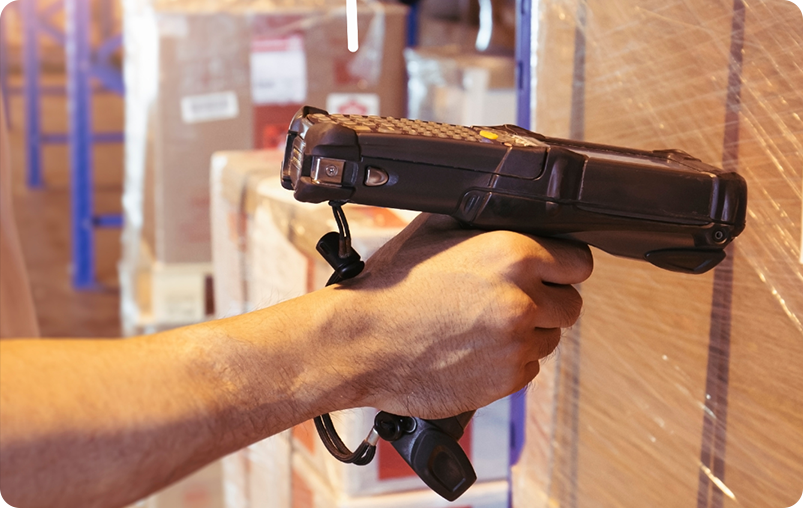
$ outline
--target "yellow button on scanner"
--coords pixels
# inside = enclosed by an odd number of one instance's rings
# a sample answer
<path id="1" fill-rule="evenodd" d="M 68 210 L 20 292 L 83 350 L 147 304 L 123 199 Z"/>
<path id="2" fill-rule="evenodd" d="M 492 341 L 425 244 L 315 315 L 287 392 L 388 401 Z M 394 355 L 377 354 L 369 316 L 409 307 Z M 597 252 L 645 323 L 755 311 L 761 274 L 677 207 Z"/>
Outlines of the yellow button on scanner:
<path id="1" fill-rule="evenodd" d="M 498 135 L 492 132 L 484 130 L 481 130 L 479 134 L 483 137 L 490 140 L 494 140 L 498 139 Z"/>

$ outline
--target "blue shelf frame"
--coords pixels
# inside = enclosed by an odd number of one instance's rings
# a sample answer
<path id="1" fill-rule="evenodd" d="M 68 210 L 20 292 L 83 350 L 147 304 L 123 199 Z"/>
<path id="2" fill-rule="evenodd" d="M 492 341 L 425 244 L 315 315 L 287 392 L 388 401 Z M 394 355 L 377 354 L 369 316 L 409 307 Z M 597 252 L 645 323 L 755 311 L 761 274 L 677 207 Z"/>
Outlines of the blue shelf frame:
<path id="1" fill-rule="evenodd" d="M 112 0 L 102 0 L 100 12 L 100 28 L 104 39 L 97 48 L 92 49 L 89 36 L 92 20 L 89 0 L 56 0 L 40 9 L 37 0 L 19 0 L 24 29 L 23 63 L 26 124 L 27 184 L 32 189 L 43 188 L 42 148 L 47 144 L 68 144 L 70 152 L 72 265 L 72 283 L 74 288 L 80 290 L 97 288 L 95 264 L 95 228 L 119 228 L 122 224 L 122 214 L 98 215 L 94 214 L 93 183 L 93 146 L 98 143 L 122 143 L 124 138 L 123 132 L 94 133 L 92 123 L 92 91 L 108 91 L 121 95 L 125 94 L 122 75 L 109 61 L 122 44 L 122 34 L 113 34 Z M 67 86 L 42 86 L 40 73 L 39 40 L 41 35 L 47 36 L 66 49 Z M 53 94 L 66 94 L 69 108 L 69 128 L 67 133 L 46 133 L 41 130 L 41 97 Z M 52 24 L 51 18 L 63 8 L 66 24 L 64 33 Z M 95 80 L 100 86 L 92 87 Z"/>
<path id="2" fill-rule="evenodd" d="M 532 31 L 532 12 L 533 4 L 532 0 L 517 0 L 516 50 L 515 54 L 516 62 L 516 72 L 515 81 L 517 88 L 517 125 L 527 129 L 531 129 L 532 101 L 531 85 L 532 81 L 532 47 L 531 43 Z M 519 461 L 525 444 L 526 410 L 526 389 L 511 396 L 511 432 L 510 465 L 514 465 Z"/>
<path id="3" fill-rule="evenodd" d="M 17 2 L 23 21 L 23 69 L 24 83 L 22 90 L 25 100 L 26 159 L 27 165 L 26 182 L 30 188 L 40 188 L 44 187 L 42 168 L 42 147 L 46 144 L 57 144 L 66 142 L 61 136 L 42 132 L 41 119 L 41 95 L 60 95 L 65 93 L 63 87 L 53 86 L 45 87 L 41 85 L 39 50 L 39 34 L 46 35 L 57 43 L 63 46 L 65 42 L 65 35 L 50 21 L 57 12 L 63 8 L 61 0 L 56 0 L 43 9 L 38 9 L 37 0 L 20 0 Z"/>
<path id="4" fill-rule="evenodd" d="M 92 79 L 97 79 L 104 88 L 120 95 L 124 94 L 123 78 L 120 72 L 113 68 L 109 61 L 114 52 L 122 46 L 122 35 L 115 35 L 104 40 L 94 52 L 89 41 L 91 22 L 89 0 L 63 0 L 66 15 L 67 87 L 70 116 L 69 138 L 71 169 L 72 254 L 73 264 L 72 281 L 75 289 L 90 289 L 96 287 L 95 266 L 95 227 L 121 227 L 122 215 L 95 215 L 93 203 L 93 144 L 104 142 L 123 142 L 123 133 L 95 134 L 92 125 Z"/>

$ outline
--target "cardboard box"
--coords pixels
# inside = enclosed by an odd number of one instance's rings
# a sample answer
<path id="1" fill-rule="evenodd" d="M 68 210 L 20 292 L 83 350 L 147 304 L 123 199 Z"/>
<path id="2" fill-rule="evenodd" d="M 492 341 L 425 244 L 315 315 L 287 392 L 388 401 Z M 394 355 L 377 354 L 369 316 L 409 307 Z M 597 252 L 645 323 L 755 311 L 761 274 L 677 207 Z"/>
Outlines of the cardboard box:
<path id="1" fill-rule="evenodd" d="M 748 227 L 728 250 L 728 258 L 716 270 L 701 276 L 684 276 L 595 251 L 595 273 L 580 289 L 585 302 L 583 315 L 559 349 L 558 358 L 539 375 L 539 389 L 529 392 L 527 440 L 523 457 L 513 476 L 515 506 L 684 507 L 787 507 L 796 503 L 803 491 L 803 382 L 799 372 L 803 359 L 803 267 L 800 263 L 803 124 L 796 111 L 803 111 L 803 73 L 800 68 L 803 16 L 792 4 L 783 2 L 651 2 L 619 0 L 588 2 L 585 14 L 575 5 L 550 1 L 541 4 L 538 94 L 535 129 L 546 135 L 583 137 L 588 141 L 647 149 L 680 148 L 712 164 L 738 171 L 748 181 Z"/>
<path id="2" fill-rule="evenodd" d="M 123 335 L 130 336 L 153 333 L 180 326 L 201 322 L 213 317 L 215 313 L 213 271 L 212 263 L 184 263 L 166 264 L 155 260 L 146 243 L 141 242 L 141 249 L 134 265 L 122 260 L 118 263 L 118 272 L 121 283 L 121 315 Z"/>
<path id="3" fill-rule="evenodd" d="M 248 242 L 249 233 L 253 228 L 254 215 L 258 201 L 257 188 L 263 180 L 277 180 L 284 152 L 279 150 L 259 150 L 261 151 L 220 152 L 213 154 L 211 166 L 211 208 L 213 259 L 215 279 L 216 316 L 220 318 L 248 312 L 256 308 L 250 293 L 253 265 L 260 261 L 254 259 L 253 244 Z"/>
<path id="4" fill-rule="evenodd" d="M 440 47 L 453 46 L 465 51 L 481 51 L 493 55 L 506 54 L 513 56 L 516 42 L 516 22 L 518 6 L 516 0 L 492 0 L 488 2 L 468 2 L 456 0 L 420 2 L 418 17 L 418 35 L 416 47 Z"/>
<path id="5" fill-rule="evenodd" d="M 223 149 L 235 150 L 251 148 L 252 128 L 251 124 L 252 110 L 250 93 L 248 24 L 244 18 L 227 14 L 207 15 L 195 13 L 158 13 L 159 45 L 158 94 L 154 108 L 152 165 L 154 180 L 146 183 L 145 193 L 153 191 L 153 223 L 148 238 L 157 260 L 167 263 L 211 262 L 209 209 L 209 166 L 212 152 Z"/>
<path id="6" fill-rule="evenodd" d="M 410 118 L 461 125 L 498 125 L 516 122 L 515 60 L 512 56 L 480 54 L 465 51 L 453 46 L 440 48 L 405 49 L 408 75 L 408 110 Z"/>
<path id="7" fill-rule="evenodd" d="M 274 13 L 260 13 L 252 20 L 251 81 L 254 110 L 254 148 L 284 148 L 287 127 L 296 111 L 304 105 L 313 105 L 335 113 L 390 116 L 399 117 L 405 114 L 405 71 L 402 53 L 405 44 L 407 7 L 399 4 L 363 3 L 358 10 L 358 32 L 360 36 L 360 48 L 355 54 L 347 51 L 347 32 L 344 3 L 338 2 L 335 7 L 327 11 L 298 8 Z M 283 69 L 278 77 L 276 69 Z"/>
<path id="8" fill-rule="evenodd" d="M 225 508 L 269 508 L 290 507 L 292 502 L 291 488 L 292 484 L 290 432 L 285 431 L 241 450 L 222 459 L 223 477 L 223 489 L 225 501 Z"/>
<path id="9" fill-rule="evenodd" d="M 128 108 L 152 108 L 151 117 L 131 120 L 126 130 L 132 141 L 127 168 L 128 174 L 145 176 L 144 192 L 154 194 L 143 203 L 154 210 L 145 212 L 143 230 L 158 260 L 166 263 L 211 261 L 208 172 L 211 154 L 220 150 L 244 150 L 256 147 L 275 148 L 283 143 L 292 115 L 304 104 L 354 111 L 363 107 L 366 114 L 400 115 L 404 112 L 404 69 L 402 55 L 407 9 L 400 5 L 360 4 L 358 25 L 362 30 L 362 49 L 354 55 L 346 49 L 345 8 L 328 7 L 312 2 L 281 8 L 268 4 L 235 3 L 209 10 L 190 2 L 150 3 L 131 0 L 127 11 L 129 15 L 131 58 L 125 77 L 135 90 Z"/>
<path id="10" fill-rule="evenodd" d="M 362 48 L 354 55 L 346 49 L 345 6 L 340 2 L 298 2 L 280 7 L 272 2 L 237 2 L 210 4 L 188 0 L 179 2 L 125 0 L 126 172 L 124 199 L 123 268 L 121 272 L 122 305 L 127 331 L 142 328 L 138 303 L 147 297 L 137 293 L 136 274 L 150 271 L 151 260 L 142 260 L 143 251 L 163 265 L 208 264 L 212 261 L 209 172 L 211 155 L 217 151 L 272 147 L 283 143 L 289 120 L 302 103 L 344 111 L 401 116 L 404 111 L 404 64 L 402 56 L 407 11 L 405 6 L 359 2 L 358 17 Z"/>
<path id="11" fill-rule="evenodd" d="M 236 152 L 219 152 L 213 155 L 211 166 L 213 262 L 214 267 L 216 315 L 221 318 L 256 310 L 323 287 L 332 271 L 315 250 L 317 240 L 327 232 L 336 228 L 329 206 L 296 202 L 292 193 L 281 187 L 279 169 L 284 154 L 283 150 L 256 150 Z M 403 228 L 415 214 L 403 211 L 394 211 L 348 204 L 346 208 L 354 236 L 354 247 L 366 258 Z"/>
<path id="12" fill-rule="evenodd" d="M 261 181 L 257 191 L 259 200 L 254 217 L 254 228 L 250 231 L 248 240 L 253 246 L 255 263 L 251 282 L 255 306 L 259 308 L 277 303 L 324 287 L 333 270 L 314 249 L 318 241 L 326 233 L 338 230 L 331 209 L 324 204 L 300 203 L 294 199 L 293 193 L 283 188 L 278 178 Z M 349 222 L 353 248 L 365 259 L 369 258 L 375 251 L 403 229 L 417 214 L 405 211 L 348 204 L 343 207 Z"/>
<path id="13" fill-rule="evenodd" d="M 221 461 L 216 461 L 187 477 L 149 497 L 136 505 L 146 508 L 224 508 L 223 489 L 223 467 Z"/>
<path id="14" fill-rule="evenodd" d="M 504 508 L 508 507 L 509 487 L 506 480 L 474 484 L 460 499 L 453 503 L 448 502 L 429 489 L 379 495 L 353 497 L 334 490 L 326 477 L 300 454 L 289 455 L 289 442 L 282 433 L 223 459 L 225 503 L 225 508 L 444 508 L 448 506 L 459 508 Z M 276 459 L 283 456 L 283 461 Z"/>
<path id="15" fill-rule="evenodd" d="M 462 496 L 454 502 L 446 501 L 430 489 L 363 497 L 351 497 L 331 490 L 329 485 L 301 457 L 295 456 L 293 462 L 293 502 L 288 508 L 444 508 L 448 507 L 463 508 L 506 508 L 508 504 L 509 489 L 507 481 L 492 482 L 475 484 Z"/>

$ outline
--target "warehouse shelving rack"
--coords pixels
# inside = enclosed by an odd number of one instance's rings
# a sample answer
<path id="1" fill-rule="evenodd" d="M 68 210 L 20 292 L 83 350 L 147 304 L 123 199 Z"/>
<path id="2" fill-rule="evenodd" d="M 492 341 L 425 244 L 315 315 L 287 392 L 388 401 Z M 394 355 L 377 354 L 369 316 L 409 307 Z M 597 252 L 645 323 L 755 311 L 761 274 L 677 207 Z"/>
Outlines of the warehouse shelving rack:
<path id="1" fill-rule="evenodd" d="M 95 228 L 114 228 L 122 226 L 122 216 L 118 214 L 96 215 L 93 206 L 93 146 L 98 143 L 119 143 L 123 141 L 123 132 L 94 132 L 92 124 L 92 93 L 106 91 L 122 95 L 124 91 L 122 74 L 109 62 L 122 43 L 122 34 L 113 34 L 114 28 L 111 0 L 101 0 L 99 7 L 99 28 L 103 40 L 93 49 L 90 42 L 90 30 L 93 25 L 89 0 L 55 0 L 41 8 L 36 0 L 18 0 L 23 27 L 23 71 L 24 83 L 21 91 L 25 98 L 26 162 L 26 181 L 29 187 L 34 189 L 43 187 L 42 149 L 46 145 L 67 143 L 70 151 L 72 266 L 72 284 L 75 289 L 91 289 L 97 286 L 95 275 Z M 66 49 L 67 86 L 42 86 L 40 73 L 39 42 L 41 36 L 46 36 Z M 69 127 L 67 133 L 46 133 L 42 131 L 41 114 L 41 102 L 43 95 L 66 94 L 69 112 Z M 65 14 L 65 30 L 61 31 L 51 22 L 54 15 L 62 10 Z M 12 87 L 7 87 L 9 93 L 20 92 Z M 95 80 L 100 86 L 93 86 Z"/>

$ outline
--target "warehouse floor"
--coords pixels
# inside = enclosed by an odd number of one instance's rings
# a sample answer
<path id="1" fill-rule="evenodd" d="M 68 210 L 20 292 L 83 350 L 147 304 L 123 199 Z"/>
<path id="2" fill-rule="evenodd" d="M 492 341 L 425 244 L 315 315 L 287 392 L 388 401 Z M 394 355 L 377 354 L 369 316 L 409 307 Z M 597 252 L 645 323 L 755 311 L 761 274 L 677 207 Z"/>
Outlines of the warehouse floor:
<path id="1" fill-rule="evenodd" d="M 14 187 L 13 191 L 16 216 L 43 337 L 120 337 L 119 298 L 116 264 L 120 254 L 119 229 L 96 230 L 96 264 L 98 287 L 91 291 L 76 291 L 71 287 L 70 274 L 71 259 L 69 153 L 67 145 L 48 145 L 43 151 L 44 188 L 30 190 L 25 183 L 26 154 L 24 101 L 22 95 L 12 94 L 9 99 L 10 135 Z M 121 144 L 96 146 L 95 151 L 95 213 L 114 213 L 120 211 L 123 168 L 123 148 Z M 123 130 L 123 100 L 111 93 L 102 93 L 95 96 L 93 121 L 96 132 Z M 66 132 L 68 121 L 66 95 L 53 95 L 42 98 L 42 125 L 44 132 Z M 64 75 L 43 75 L 43 84 L 65 84 Z M 12 76 L 11 85 L 21 85 L 20 76 Z"/>

